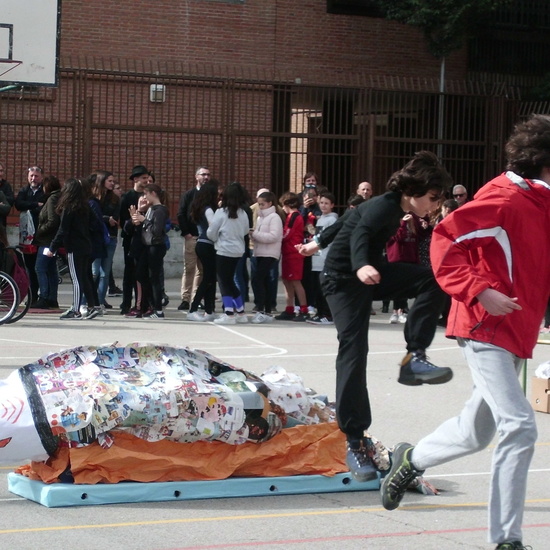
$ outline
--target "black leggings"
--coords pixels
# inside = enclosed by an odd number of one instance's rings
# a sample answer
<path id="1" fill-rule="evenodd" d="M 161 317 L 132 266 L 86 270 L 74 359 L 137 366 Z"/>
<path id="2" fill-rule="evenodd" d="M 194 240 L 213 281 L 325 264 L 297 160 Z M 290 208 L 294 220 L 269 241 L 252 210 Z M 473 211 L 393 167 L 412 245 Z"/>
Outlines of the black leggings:
<path id="1" fill-rule="evenodd" d="M 143 297 L 142 299 L 150 304 L 155 311 L 162 311 L 163 287 L 164 287 L 163 274 L 163 260 L 166 253 L 166 248 L 165 244 L 156 244 L 145 246 L 138 262 L 137 273 L 137 280 L 142 284 Z"/>
<path id="2" fill-rule="evenodd" d="M 202 265 L 203 276 L 196 292 L 189 311 L 191 313 L 197 311 L 200 303 L 204 299 L 205 312 L 211 315 L 214 311 L 215 305 L 216 283 L 216 252 L 213 244 L 198 241 L 195 250 L 198 258 Z"/>
<path id="3" fill-rule="evenodd" d="M 271 298 L 270 294 L 271 282 L 271 272 L 273 265 L 277 262 L 276 258 L 270 257 L 256 257 L 256 267 L 252 281 L 252 287 L 255 299 L 255 305 L 258 311 L 267 313 L 271 313 Z"/>

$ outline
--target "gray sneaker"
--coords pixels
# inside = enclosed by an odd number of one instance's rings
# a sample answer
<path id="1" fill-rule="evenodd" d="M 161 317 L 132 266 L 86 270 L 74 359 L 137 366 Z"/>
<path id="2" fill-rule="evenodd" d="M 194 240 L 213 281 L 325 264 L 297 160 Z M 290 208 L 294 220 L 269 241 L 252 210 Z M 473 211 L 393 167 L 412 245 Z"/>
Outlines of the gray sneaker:
<path id="1" fill-rule="evenodd" d="M 532 550 L 532 546 L 524 546 L 521 541 L 506 541 L 502 543 L 501 543 L 496 546 L 496 550 Z"/>
<path id="2" fill-rule="evenodd" d="M 414 386 L 425 384 L 442 384 L 451 380 L 453 376 L 452 370 L 447 367 L 438 367 L 430 362 L 427 358 L 424 350 L 419 350 L 407 354 L 402 361 L 399 375 L 398 382 L 404 385 Z"/>
<path id="3" fill-rule="evenodd" d="M 424 471 L 419 471 L 414 468 L 410 461 L 410 457 L 414 447 L 408 443 L 399 443 L 395 448 L 391 456 L 392 465 L 388 474 L 383 478 L 380 489 L 382 503 L 385 509 L 390 510 L 396 509 L 399 505 L 407 489 L 412 481 L 418 476 L 422 475 Z"/>
<path id="4" fill-rule="evenodd" d="M 372 462 L 368 454 L 368 447 L 369 439 L 364 437 L 358 440 L 348 440 L 347 445 L 346 462 L 352 477 L 359 482 L 367 482 L 378 478 L 378 471 Z"/>

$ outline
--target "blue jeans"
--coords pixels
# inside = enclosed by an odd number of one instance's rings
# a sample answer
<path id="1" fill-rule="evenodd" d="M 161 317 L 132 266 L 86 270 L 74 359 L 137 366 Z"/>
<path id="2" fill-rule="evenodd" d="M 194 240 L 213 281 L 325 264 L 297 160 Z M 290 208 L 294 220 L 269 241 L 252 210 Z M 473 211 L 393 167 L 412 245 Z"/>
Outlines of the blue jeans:
<path id="1" fill-rule="evenodd" d="M 104 304 L 109 284 L 109 279 L 112 268 L 113 260 L 117 245 L 117 236 L 111 236 L 110 242 L 107 248 L 107 256 L 104 258 L 98 258 L 93 261 L 92 266 L 92 272 L 94 280 L 98 286 L 98 297 L 100 306 Z"/>
<path id="2" fill-rule="evenodd" d="M 39 247 L 36 259 L 35 270 L 38 279 L 39 287 L 39 294 L 42 299 L 53 302 L 57 302 L 58 296 L 58 279 L 57 260 L 55 256 L 51 257 L 46 256 L 42 253 L 46 247 Z"/>
<path id="3" fill-rule="evenodd" d="M 234 278 L 234 282 L 240 291 L 243 302 L 246 302 L 248 297 L 248 293 L 249 277 L 248 273 L 247 260 L 249 256 L 249 252 L 247 249 L 241 258 L 240 258 L 236 268 Z"/>

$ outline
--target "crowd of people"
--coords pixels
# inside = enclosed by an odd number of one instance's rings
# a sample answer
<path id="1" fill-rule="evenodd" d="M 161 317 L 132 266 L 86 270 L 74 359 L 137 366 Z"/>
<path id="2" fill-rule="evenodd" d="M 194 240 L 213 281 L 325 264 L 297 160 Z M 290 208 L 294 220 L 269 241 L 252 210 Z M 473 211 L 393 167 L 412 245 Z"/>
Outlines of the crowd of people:
<path id="1" fill-rule="evenodd" d="M 184 242 L 179 311 L 185 312 L 187 321 L 226 324 L 251 322 L 255 324 L 283 321 L 305 322 L 316 325 L 334 325 L 334 318 L 321 283 L 330 246 L 311 255 L 302 247 L 318 242 L 322 233 L 335 223 L 336 232 L 355 209 L 374 198 L 373 185 L 365 180 L 353 187 L 343 215 L 339 217 L 335 197 L 313 171 L 303 175 L 301 192 L 287 192 L 278 198 L 267 188 L 257 189 L 254 201 L 245 187 L 236 182 L 224 186 L 212 177 L 208 166 L 199 166 L 195 172 L 195 185 L 181 195 L 176 220 Z M 28 214 L 34 235 L 31 244 L 24 244 L 25 260 L 30 278 L 32 309 L 58 310 L 59 267 L 65 263 L 73 281 L 73 304 L 60 316 L 64 319 L 90 319 L 114 309 L 107 298 L 121 296 L 120 313 L 128 317 L 162 319 L 169 299 L 164 289 L 163 259 L 170 245 L 168 231 L 172 228 L 165 193 L 155 181 L 154 173 L 142 165 L 135 165 L 129 177 L 131 188 L 124 193 L 114 174 L 106 170 L 98 170 L 86 178 L 77 180 L 91 212 L 84 242 L 72 243 L 78 233 L 66 228 L 71 214 L 64 205 L 75 178 L 66 180 L 67 188 L 53 175 L 46 175 L 40 166 L 30 166 L 27 172 L 27 182 L 15 196 L 10 184 L 5 178 L 6 167 L 0 162 L 0 224 L 6 225 L 11 209 Z M 468 192 L 465 186 L 458 184 L 444 189 L 429 211 L 419 214 L 409 208 L 403 211 L 397 230 L 387 237 L 382 253 L 383 263 L 416 264 L 431 269 L 429 249 L 433 230 L 447 215 L 468 202 Z M 409 313 L 409 298 L 395 294 L 382 299 L 382 313 L 391 313 L 388 322 L 406 324 Z M 113 275 L 113 261 L 119 241 L 122 245 L 124 264 L 121 290 L 116 284 Z M 451 303 L 451 297 L 445 293 L 436 324 L 446 327 Z M 284 284 L 285 305 L 277 303 L 278 280 Z M 548 311 L 541 331 L 550 330 Z M 216 312 L 216 291 L 222 304 Z M 370 314 L 377 315 L 372 306 Z"/>
<path id="2" fill-rule="evenodd" d="M 341 217 L 335 211 L 335 197 L 311 171 L 304 176 L 302 193 L 286 192 L 279 198 L 267 188 L 258 188 L 254 202 L 245 188 L 237 182 L 222 186 L 204 165 L 195 170 L 195 185 L 180 198 L 177 220 L 185 243 L 180 306 L 188 321 L 220 324 L 271 323 L 277 320 L 335 326 L 338 338 L 336 365 L 336 412 L 338 424 L 347 439 L 346 460 L 352 476 L 363 483 L 380 475 L 372 460 L 373 445 L 367 433 L 372 420 L 367 380 L 368 336 L 374 299 L 395 304 L 389 321 L 404 323 L 405 354 L 399 367 L 398 382 L 405 385 L 444 384 L 454 377 L 451 368 L 434 365 L 426 355 L 439 323 L 447 326 L 446 335 L 456 339 L 470 368 L 475 387 L 463 410 L 415 445 L 400 443 L 393 451 L 391 468 L 381 483 L 382 505 L 390 511 L 398 507 L 410 482 L 427 468 L 485 449 L 498 431 L 500 435 L 495 446 L 489 512 L 489 538 L 501 550 L 523 549 L 521 527 L 528 469 L 537 435 L 533 412 L 523 393 L 517 377 L 523 359 L 531 357 L 542 321 L 548 326 L 550 251 L 544 241 L 530 238 L 546 231 L 550 201 L 550 117 L 538 115 L 516 127 L 506 147 L 507 171 L 484 186 L 470 202 L 464 185 L 455 185 L 439 159 L 430 151 L 420 151 L 390 177 L 384 193 L 374 197 L 371 183 L 364 181 L 356 186 Z M 162 320 L 168 299 L 165 292 L 163 262 L 169 243 L 167 232 L 171 226 L 165 193 L 146 166 L 135 165 L 129 177 L 133 187 L 121 197 L 112 173 L 100 170 L 84 179 L 70 178 L 62 184 L 37 166 L 28 168 L 27 183 L 15 197 L 0 163 L 0 235 L 5 246 L 5 223 L 12 206 L 25 215 L 25 239 L 32 230 L 32 243 L 24 249 L 34 308 L 58 309 L 57 255 L 66 255 L 73 286 L 72 304 L 61 319 L 92 319 L 111 307 L 106 302 L 120 227 L 124 257 L 121 315 Z M 285 289 L 285 309 L 276 312 L 279 272 Z M 253 294 L 253 318 L 246 314 L 250 286 Z M 221 314 L 215 313 L 217 287 L 221 298 Z"/>

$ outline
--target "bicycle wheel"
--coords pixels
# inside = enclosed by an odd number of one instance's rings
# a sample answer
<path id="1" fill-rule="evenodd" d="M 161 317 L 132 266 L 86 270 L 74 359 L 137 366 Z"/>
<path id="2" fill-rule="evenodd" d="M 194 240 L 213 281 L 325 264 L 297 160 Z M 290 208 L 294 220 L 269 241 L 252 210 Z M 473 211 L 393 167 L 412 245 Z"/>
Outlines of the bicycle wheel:
<path id="1" fill-rule="evenodd" d="M 0 272 L 0 324 L 6 323 L 8 321 L 13 317 L 19 304 L 20 299 L 19 290 L 14 280 L 7 274 L 3 272 Z"/>
<path id="2" fill-rule="evenodd" d="M 18 305 L 13 314 L 12 317 L 3 322 L 6 324 L 11 324 L 16 322 L 25 316 L 29 309 L 31 305 L 31 293 L 29 289 L 24 298 L 20 300 Z"/>

